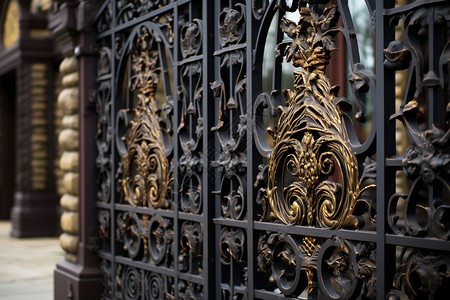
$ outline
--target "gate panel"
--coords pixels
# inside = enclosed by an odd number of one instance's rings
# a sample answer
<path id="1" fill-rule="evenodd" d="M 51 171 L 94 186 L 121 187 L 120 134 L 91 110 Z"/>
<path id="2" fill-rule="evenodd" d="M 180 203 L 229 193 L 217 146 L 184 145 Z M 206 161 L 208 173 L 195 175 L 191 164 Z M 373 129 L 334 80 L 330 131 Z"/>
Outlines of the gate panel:
<path id="1" fill-rule="evenodd" d="M 97 80 L 98 220 L 102 245 L 98 253 L 104 284 L 104 299 L 375 299 L 417 297 L 441 298 L 449 277 L 448 208 L 449 202 L 448 151 L 449 5 L 443 1 L 405 1 L 366 1 L 362 7 L 371 19 L 369 28 L 375 45 L 375 72 L 363 62 L 361 41 L 355 33 L 355 14 L 347 1 L 193 1 L 105 1 L 96 17 L 99 51 Z M 345 50 L 348 70 L 327 70 L 333 51 L 339 46 Z M 327 72 L 344 73 L 349 82 L 343 93 L 331 83 Z M 337 45 L 336 35 L 342 35 L 346 43 Z M 399 144 L 407 140 L 409 144 L 402 150 Z"/>
<path id="2" fill-rule="evenodd" d="M 98 84 L 97 99 L 99 118 L 97 135 L 99 180 L 98 203 L 100 236 L 102 240 L 102 246 L 99 252 L 100 268 L 104 277 L 104 299 L 150 299 L 209 298 L 208 291 L 203 289 L 211 279 L 208 262 L 213 260 L 209 254 L 214 238 L 206 238 L 209 234 L 209 208 L 203 197 L 210 195 L 211 190 L 208 186 L 208 148 L 204 146 L 210 140 L 208 106 L 204 99 L 209 92 L 203 92 L 208 72 L 204 62 L 208 56 L 202 54 L 209 46 L 204 37 L 207 33 L 202 17 L 207 8 L 194 1 L 160 1 L 143 4 L 132 1 L 106 1 L 97 17 L 98 42 L 100 49 L 97 80 Z"/>
<path id="3" fill-rule="evenodd" d="M 254 182 L 257 189 L 257 213 L 254 221 L 256 248 L 255 283 L 255 298 L 270 299 L 276 296 L 343 299 L 354 298 L 374 298 L 376 294 L 376 213 L 374 193 L 376 172 L 373 157 L 375 146 L 375 127 L 362 144 L 358 140 L 352 120 L 364 122 L 364 94 L 375 95 L 375 77 L 360 61 L 356 37 L 348 33 L 354 28 L 347 4 L 339 2 L 340 7 L 314 4 L 300 6 L 283 4 L 274 7 L 272 15 L 265 14 L 259 36 L 263 36 L 268 22 L 274 21 L 277 29 L 274 59 L 279 65 L 283 60 L 293 67 L 293 80 L 290 86 L 284 86 L 283 77 L 288 75 L 279 67 L 274 67 L 271 91 L 255 95 L 253 110 L 253 131 L 258 152 L 263 158 Z M 340 32 L 336 24 L 342 15 L 343 32 L 350 50 L 348 54 L 351 62 L 350 87 L 358 109 L 356 115 L 352 117 L 351 103 L 338 94 L 338 88 L 331 85 L 326 73 L 326 67 L 329 63 L 331 51 L 337 48 L 335 37 Z M 267 123 L 262 116 L 266 112 L 273 119 L 268 138 L 264 131 Z M 256 47 L 256 55 L 263 52 L 267 44 L 260 40 Z M 372 13 L 374 8 L 369 5 L 367 9 Z"/>
<path id="4" fill-rule="evenodd" d="M 445 299 L 448 295 L 448 275 L 450 243 L 448 241 L 448 222 L 446 217 L 450 198 L 450 189 L 448 171 L 448 162 L 450 145 L 445 137 L 449 135 L 449 69 L 450 5 L 444 1 L 416 1 L 405 5 L 389 8 L 384 11 L 384 24 L 398 27 L 402 34 L 386 35 L 384 47 L 384 66 L 385 78 L 384 83 L 395 82 L 396 86 L 402 86 L 404 92 L 400 94 L 395 107 L 391 103 L 392 96 L 386 99 L 384 110 L 385 122 L 395 123 L 403 134 L 401 137 L 408 142 L 403 148 L 385 149 L 386 180 L 393 179 L 395 173 L 397 182 L 404 182 L 404 186 L 397 184 L 395 188 L 387 188 L 385 192 L 386 225 L 385 246 L 386 256 L 396 250 L 398 254 L 394 276 L 385 286 L 390 298 L 395 299 L 406 296 L 413 298 Z M 393 128 L 386 125 L 385 132 L 392 132 Z M 390 86 L 379 86 L 386 93 Z M 394 137 L 398 143 L 400 136 Z"/>

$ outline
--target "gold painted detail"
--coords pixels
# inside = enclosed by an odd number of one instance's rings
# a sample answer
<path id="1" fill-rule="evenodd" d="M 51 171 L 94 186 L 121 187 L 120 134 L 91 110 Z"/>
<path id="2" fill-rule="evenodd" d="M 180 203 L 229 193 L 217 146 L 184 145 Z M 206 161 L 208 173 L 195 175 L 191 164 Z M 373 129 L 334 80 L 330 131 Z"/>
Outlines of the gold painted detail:
<path id="1" fill-rule="evenodd" d="M 50 35 L 50 30 L 46 29 L 30 29 L 29 34 L 30 38 L 37 39 L 44 39 L 49 37 Z"/>
<path id="2" fill-rule="evenodd" d="M 36 14 L 40 13 L 41 12 L 49 12 L 52 5 L 52 1 L 50 0 L 32 0 L 30 5 L 30 9 L 31 13 Z"/>
<path id="3" fill-rule="evenodd" d="M 48 121 L 47 117 L 48 107 L 47 89 L 48 83 L 46 76 L 48 69 L 47 64 L 33 63 L 30 68 L 31 76 L 31 99 L 32 115 L 31 120 L 32 126 L 31 149 L 31 160 L 32 188 L 38 190 L 43 190 L 47 188 L 49 179 L 48 176 L 49 158 L 48 147 L 49 142 L 48 137 Z M 67 146 L 68 142 L 64 138 L 60 138 L 61 146 Z M 66 179 L 67 183 L 72 180 Z M 69 143 L 73 143 L 72 139 Z"/>
<path id="4" fill-rule="evenodd" d="M 300 19 L 298 24 L 283 17 L 281 28 L 293 41 L 287 46 L 285 54 L 287 62 L 292 62 L 293 67 L 301 67 L 300 71 L 294 71 L 294 91 L 282 90 L 287 106 L 278 108 L 281 112 L 277 126 L 273 129 L 274 143 L 273 151 L 269 156 L 267 193 L 263 202 L 268 202 L 271 210 L 270 214 L 271 220 L 278 220 L 289 225 L 305 225 L 331 228 L 358 227 L 358 220 L 353 214 L 357 203 L 363 200 L 359 198 L 363 192 L 374 185 L 363 185 L 364 177 L 358 180 L 358 163 L 349 141 L 348 133 L 342 118 L 342 113 L 336 104 L 338 87 L 331 87 L 325 71 L 330 58 L 330 52 L 336 48 L 335 39 L 338 30 L 335 25 L 340 15 L 334 6 L 328 6 L 320 16 L 308 7 L 300 7 Z M 265 211 L 263 217 L 267 214 L 265 203 L 263 203 Z"/>
<path id="5" fill-rule="evenodd" d="M 314 251 L 316 247 L 315 242 L 316 244 L 316 239 L 312 237 L 304 237 L 303 240 L 301 247 L 300 245 L 301 252 L 310 257 L 312 256 Z"/>
<path id="6" fill-rule="evenodd" d="M 158 109 L 156 105 L 155 95 L 160 73 L 158 54 L 150 52 L 151 38 L 148 31 L 143 30 L 141 35 L 136 39 L 131 59 L 131 66 L 132 74 L 130 78 L 130 90 L 137 92 L 137 107 L 133 109 L 133 119 L 130 123 L 125 139 L 127 154 L 122 158 L 123 166 L 123 175 L 121 183 L 124 200 L 133 206 L 148 206 L 158 208 L 166 208 L 170 205 L 166 198 L 169 181 L 169 165 L 164 144 L 164 138 L 158 120 Z"/>
<path id="7" fill-rule="evenodd" d="M 20 14 L 18 2 L 14 0 L 9 3 L 5 17 L 3 27 L 3 44 L 5 49 L 12 47 L 18 40 L 20 35 L 19 22 L 19 12 Z"/>

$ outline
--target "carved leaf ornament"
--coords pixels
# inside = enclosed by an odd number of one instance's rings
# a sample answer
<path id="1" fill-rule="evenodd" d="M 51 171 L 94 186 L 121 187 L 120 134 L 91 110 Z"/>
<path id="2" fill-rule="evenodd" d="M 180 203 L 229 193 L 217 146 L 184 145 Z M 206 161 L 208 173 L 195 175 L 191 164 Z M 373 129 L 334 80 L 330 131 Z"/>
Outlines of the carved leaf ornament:
<path id="1" fill-rule="evenodd" d="M 325 7 L 322 15 L 318 15 L 312 6 L 299 6 L 300 20 L 296 23 L 283 17 L 280 28 L 292 41 L 285 50 L 286 61 L 302 69 L 294 72 L 294 91 L 286 90 L 282 92 L 287 106 L 277 107 L 281 114 L 278 121 L 272 132 L 274 143 L 273 152 L 269 155 L 267 192 L 263 201 L 270 206 L 270 216 L 272 220 L 278 220 L 288 225 L 305 225 L 331 228 L 358 227 L 358 221 L 353 214 L 357 203 L 364 200 L 360 199 L 361 195 L 366 189 L 375 187 L 371 184 L 363 186 L 364 176 L 358 181 L 358 165 L 356 156 L 352 149 L 340 109 L 336 104 L 338 87 L 331 87 L 325 71 L 330 58 L 330 52 L 336 48 L 335 37 L 339 30 L 335 26 L 340 14 L 334 6 Z M 329 179 L 334 173 L 339 179 L 337 183 Z M 265 207 L 263 219 L 268 212 Z"/>

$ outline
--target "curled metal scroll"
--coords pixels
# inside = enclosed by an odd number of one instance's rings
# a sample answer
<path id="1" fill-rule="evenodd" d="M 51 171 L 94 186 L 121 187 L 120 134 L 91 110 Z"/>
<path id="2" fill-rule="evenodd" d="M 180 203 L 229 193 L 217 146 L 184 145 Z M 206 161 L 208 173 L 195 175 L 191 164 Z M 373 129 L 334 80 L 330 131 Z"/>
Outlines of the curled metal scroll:
<path id="1" fill-rule="evenodd" d="M 439 252 L 433 252 L 429 253 L 417 249 L 409 248 L 404 248 L 398 259 L 398 267 L 393 282 L 393 286 L 386 299 L 393 300 L 400 300 L 404 294 L 410 299 L 445 299 L 448 295 L 448 283 L 450 279 L 450 275 L 448 271 L 450 267 L 450 260 L 447 254 Z"/>
<path id="2" fill-rule="evenodd" d="M 295 297 L 306 292 L 311 297 L 321 295 L 328 299 L 355 299 L 359 297 L 366 299 L 376 299 L 376 279 L 375 246 L 370 243 L 354 242 L 336 237 L 326 240 L 309 237 L 303 237 L 280 233 L 271 233 L 267 232 L 260 235 L 258 243 L 258 271 L 269 277 L 267 289 L 272 290 L 274 285 L 286 296 Z"/>
<path id="3" fill-rule="evenodd" d="M 123 289 L 123 293 L 124 299 L 129 300 L 136 300 L 140 298 L 141 292 L 141 273 L 137 268 L 129 266 L 125 266 L 122 272 L 121 280 L 121 284 Z"/>
<path id="4" fill-rule="evenodd" d="M 148 240 L 148 247 L 150 256 L 152 260 L 156 265 L 160 265 L 169 262 L 173 253 L 172 247 L 173 245 L 174 235 L 174 231 L 170 220 L 159 216 L 155 216 L 149 221 L 148 232 L 149 237 Z"/>
<path id="5" fill-rule="evenodd" d="M 112 133 L 111 127 L 113 122 L 111 120 L 111 110 L 112 100 L 110 69 L 111 71 L 111 49 L 103 46 L 100 50 L 98 62 L 97 81 L 99 85 L 95 95 L 96 96 L 98 119 L 96 137 L 96 144 L 98 152 L 98 155 L 96 159 L 96 165 L 99 172 L 98 183 L 100 187 L 97 193 L 98 200 L 102 202 L 110 202 L 110 189 L 112 180 L 111 177 L 111 155 Z"/>
<path id="6" fill-rule="evenodd" d="M 181 29 L 180 35 L 181 51 L 183 58 L 189 61 L 181 65 L 180 80 L 180 85 L 178 88 L 178 97 L 181 107 L 181 119 L 178 127 L 179 141 L 183 154 L 179 159 L 179 163 L 181 179 L 180 190 L 180 207 L 183 212 L 200 214 L 202 210 L 202 184 L 203 156 L 202 152 L 203 130 L 202 102 L 203 88 L 202 82 L 203 77 L 202 72 L 202 65 L 201 61 L 195 60 L 191 62 L 188 60 L 201 55 L 201 49 L 203 35 L 202 30 L 202 24 L 201 20 L 196 19 L 185 24 Z"/>
<path id="7" fill-rule="evenodd" d="M 142 234 L 143 228 L 141 225 L 141 221 L 136 213 L 127 212 L 118 215 L 116 223 L 116 239 L 121 242 L 123 242 L 123 248 L 127 253 L 129 257 L 133 258 L 137 258 L 141 256 L 143 252 L 142 245 Z"/>
<path id="8" fill-rule="evenodd" d="M 162 276 L 156 273 L 147 273 L 145 277 L 144 286 L 144 290 L 145 300 L 161 300 L 165 298 L 165 290 L 167 289 L 166 285 Z"/>
<path id="9" fill-rule="evenodd" d="M 219 106 L 219 116 L 216 124 L 211 130 L 216 132 L 220 144 L 221 152 L 215 161 L 211 162 L 212 166 L 217 168 L 222 178 L 220 188 L 216 193 L 220 195 L 222 210 L 222 216 L 226 218 L 239 219 L 244 219 L 246 214 L 245 197 L 246 185 L 245 174 L 247 165 L 246 154 L 247 113 L 246 94 L 247 90 L 246 65 L 246 55 L 243 49 L 246 33 L 246 6 L 238 2 L 234 7 L 225 7 L 219 15 L 220 50 L 216 51 L 215 55 L 220 57 L 219 79 L 211 83 L 211 88 L 220 101 Z"/>
<path id="10" fill-rule="evenodd" d="M 354 298 L 355 293 L 360 291 L 361 285 L 361 280 L 355 276 L 351 276 L 351 270 L 357 270 L 357 266 L 356 255 L 351 246 L 347 241 L 343 241 L 338 239 L 329 240 L 322 245 L 319 254 L 317 271 L 319 280 L 319 285 L 323 293 L 332 299 L 350 299 Z M 334 280 L 338 286 L 334 287 L 332 281 L 332 277 Z"/>

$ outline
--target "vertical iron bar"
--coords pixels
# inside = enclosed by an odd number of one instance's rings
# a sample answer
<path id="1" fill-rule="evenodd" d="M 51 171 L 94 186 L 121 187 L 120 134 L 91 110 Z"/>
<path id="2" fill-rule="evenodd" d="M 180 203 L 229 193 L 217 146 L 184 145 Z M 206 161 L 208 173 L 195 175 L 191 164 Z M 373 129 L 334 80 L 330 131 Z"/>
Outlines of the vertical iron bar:
<path id="1" fill-rule="evenodd" d="M 133 98 L 132 93 L 129 88 L 128 88 L 126 92 L 126 100 L 125 98 L 126 108 L 132 110 L 133 108 Z M 130 60 L 129 59 L 127 64 L 126 62 L 127 76 L 127 83 L 131 82 L 130 81 L 130 77 L 132 76 L 132 64 Z"/>
<path id="2" fill-rule="evenodd" d="M 283 56 L 281 55 L 277 57 L 275 51 L 273 54 L 273 59 L 274 63 L 272 73 L 272 90 L 277 90 L 281 91 L 282 85 L 282 70 Z M 274 39 L 275 46 L 282 42 L 283 38 L 283 34 L 281 31 L 280 26 L 282 18 L 282 12 L 280 9 L 276 18 L 275 37 L 275 41 Z M 267 44 L 267 40 L 266 38 L 266 42 Z"/>
<path id="3" fill-rule="evenodd" d="M 234 283 L 235 279 L 234 272 L 235 274 L 234 266 L 235 262 L 234 262 L 233 258 L 230 257 L 230 275 L 229 282 L 230 300 L 233 300 L 234 294 Z"/>
<path id="4" fill-rule="evenodd" d="M 246 52 L 246 74 L 247 78 L 246 97 L 247 108 L 246 111 L 247 117 L 247 129 L 246 133 L 247 139 L 246 143 L 247 161 L 246 191 L 247 195 L 247 279 L 247 293 L 248 299 L 254 299 L 254 260 L 255 256 L 253 255 L 255 246 L 254 243 L 254 236 L 253 227 L 254 215 L 253 200 L 257 197 L 253 193 L 254 189 L 253 185 L 254 171 L 257 167 L 256 160 L 253 153 L 258 154 L 253 141 L 252 120 L 252 104 L 254 91 L 253 78 L 253 56 L 254 40 L 252 28 L 253 22 L 253 15 L 252 11 L 253 7 L 251 3 L 247 3 L 246 8 L 246 37 L 247 41 Z"/>
<path id="5" fill-rule="evenodd" d="M 439 61 L 441 54 L 441 50 L 443 47 L 444 38 L 443 40 L 442 35 L 441 24 L 434 24 L 434 19 L 435 11 L 439 7 L 432 7 L 428 9 L 428 46 L 428 71 L 435 71 L 439 70 Z M 442 108 L 444 110 L 442 95 L 442 91 L 439 85 L 434 85 L 436 86 L 428 87 L 428 94 L 429 116 L 429 128 L 432 128 L 433 123 L 437 128 L 443 128 Z"/>
<path id="6" fill-rule="evenodd" d="M 179 249 L 179 215 L 178 211 L 179 205 L 178 167 L 174 167 L 174 172 L 174 211 L 174 254 L 174 269 L 175 273 L 174 284 L 174 295 L 177 300 L 179 297 L 178 291 L 179 281 L 179 263 L 178 259 Z M 173 96 L 177 95 L 178 77 L 179 46 L 179 30 L 177 21 L 178 19 L 178 4 L 174 8 L 174 48 L 173 52 L 174 61 L 172 64 L 174 81 L 173 90 Z M 178 166 L 179 150 L 178 130 L 174 130 L 173 139 L 173 149 L 174 153 L 173 157 L 174 161 L 174 166 Z M 173 99 L 176 104 L 174 106 L 174 124 L 176 124 L 176 128 L 178 128 L 179 120 L 179 107 L 177 99 Z"/>
<path id="7" fill-rule="evenodd" d="M 111 273 L 111 283 L 115 282 L 116 269 L 115 250 L 115 241 L 116 237 L 115 218 L 116 220 L 115 211 L 115 183 L 116 185 L 115 176 L 115 167 L 116 163 L 115 150 L 116 152 L 114 138 L 116 133 L 115 128 L 116 103 L 115 80 L 114 80 L 116 72 L 116 50 L 115 46 L 116 26 L 116 1 L 111 0 L 112 8 L 111 41 L 111 60 L 110 92 L 111 109 L 110 113 L 111 127 L 111 137 L 112 135 L 110 150 L 110 160 L 111 165 L 110 174 L 111 181 L 110 188 L 110 224 L 111 231 L 110 235 L 111 239 L 110 241 Z M 112 294 L 112 299 L 116 299 L 116 285 L 114 283 L 111 288 Z"/>
<path id="8" fill-rule="evenodd" d="M 443 39 L 439 24 L 434 24 L 434 18 L 435 8 L 430 7 L 428 11 L 427 19 L 428 23 L 428 72 L 434 72 L 439 69 L 439 59 L 441 55 L 440 51 L 443 47 L 442 46 Z M 442 129 L 444 124 L 442 116 L 443 116 L 442 111 L 446 111 L 443 102 L 442 90 L 439 85 L 428 87 L 428 128 L 431 129 L 435 126 Z M 441 198 L 442 196 L 439 188 L 434 185 L 430 185 L 428 193 L 428 204 L 430 208 L 434 207 L 433 203 L 435 199 Z M 431 212 L 428 217 L 428 223 L 432 224 L 433 215 Z M 432 237 L 434 234 L 430 225 L 429 233 Z"/>
<path id="9" fill-rule="evenodd" d="M 215 299 L 221 299 L 222 266 L 220 260 L 220 253 L 216 246 L 214 255 L 216 271 L 215 288 Z M 218 20 L 221 9 L 220 0 L 215 0 L 214 5 L 214 14 L 212 35 L 214 43 L 213 51 L 220 49 L 220 43 L 218 31 Z M 220 77 L 220 57 L 216 56 L 214 59 L 214 72 L 212 75 L 214 76 L 214 80 L 218 80 Z M 216 133 L 214 133 L 214 161 L 220 156 L 220 143 Z M 214 197 L 214 217 L 220 217 L 220 196 L 216 194 Z M 221 179 L 216 168 L 213 170 L 214 174 L 214 190 L 217 191 L 220 189 Z M 217 124 L 219 120 L 219 104 L 216 98 L 214 98 L 214 104 L 213 108 L 214 114 L 214 124 Z M 214 225 L 214 236 L 220 238 L 220 225 Z"/>
<path id="10" fill-rule="evenodd" d="M 202 68 L 202 82 L 203 90 L 202 97 L 203 141 L 203 178 L 202 183 L 203 219 L 203 253 L 204 285 L 203 290 L 205 299 L 209 299 L 218 298 L 214 294 L 216 290 L 215 286 L 216 270 L 214 262 L 215 252 L 215 229 L 213 221 L 215 208 L 214 199 L 210 200 L 214 184 L 213 170 L 210 170 L 209 162 L 214 158 L 214 136 L 210 129 L 213 127 L 214 117 L 214 105 L 210 103 L 210 99 L 214 99 L 210 88 L 209 83 L 214 81 L 214 63 L 208 63 L 214 60 L 213 54 L 214 46 L 214 16 L 210 17 L 208 13 L 214 8 L 214 4 L 209 1 L 203 1 L 202 6 L 202 16 L 203 22 L 202 28 L 203 35 L 202 46 L 203 51 Z"/>
<path id="11" fill-rule="evenodd" d="M 395 154 L 395 124 L 389 121 L 389 117 L 393 114 L 395 107 L 395 79 L 393 71 L 385 69 L 383 64 L 384 60 L 384 50 L 390 41 L 394 39 L 394 29 L 389 27 L 389 22 L 385 22 L 383 12 L 385 8 L 393 7 L 396 3 L 392 0 L 377 0 L 376 5 L 376 93 L 377 105 L 375 118 L 377 131 L 376 143 L 377 155 L 377 174 L 376 183 L 377 217 L 377 255 L 376 259 L 377 263 L 377 300 L 385 299 L 385 295 L 392 283 L 392 278 L 395 271 L 395 247 L 386 245 L 385 240 L 386 225 L 387 220 L 385 210 L 388 200 L 395 190 L 395 171 L 392 169 L 386 170 L 386 159 Z"/>

